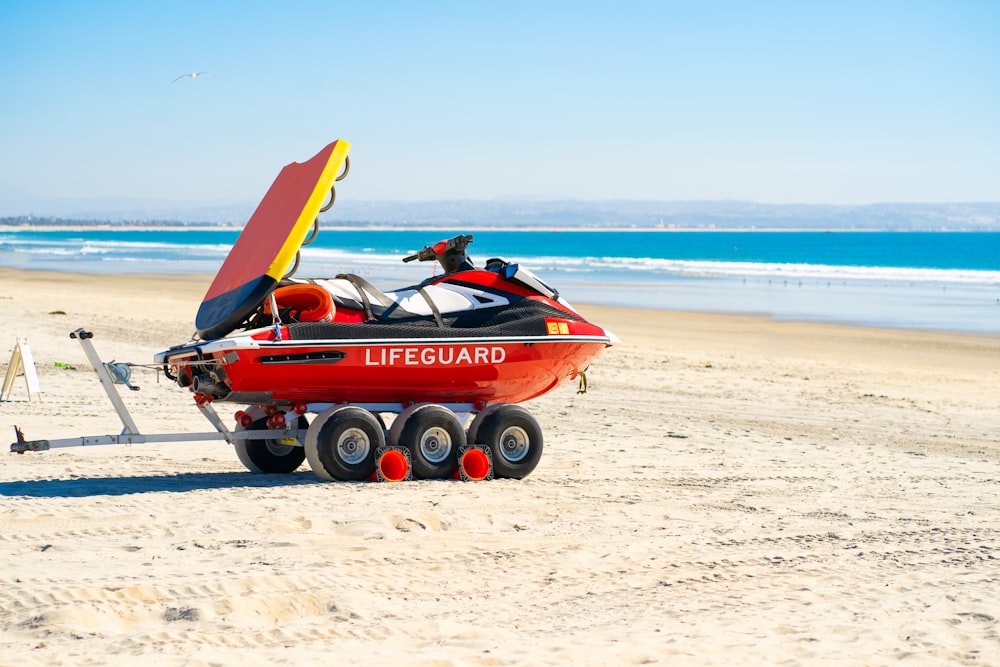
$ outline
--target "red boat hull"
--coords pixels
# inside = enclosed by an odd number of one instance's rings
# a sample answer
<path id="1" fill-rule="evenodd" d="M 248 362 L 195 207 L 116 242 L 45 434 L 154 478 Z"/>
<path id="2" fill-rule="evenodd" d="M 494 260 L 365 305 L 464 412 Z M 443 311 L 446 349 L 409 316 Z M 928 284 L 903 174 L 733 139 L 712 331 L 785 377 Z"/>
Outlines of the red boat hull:
<path id="1" fill-rule="evenodd" d="M 610 342 L 603 330 L 585 323 L 573 322 L 574 328 L 584 327 L 596 329 L 593 335 L 559 335 L 513 339 L 324 340 L 320 341 L 259 340 L 252 336 L 234 337 L 202 345 L 201 360 L 217 363 L 215 374 L 230 390 L 216 400 L 258 404 L 331 403 L 468 403 L 479 408 L 487 404 L 523 402 L 544 394 L 565 381 L 576 378 Z M 178 367 L 193 359 L 191 349 L 166 358 L 166 364 Z"/>

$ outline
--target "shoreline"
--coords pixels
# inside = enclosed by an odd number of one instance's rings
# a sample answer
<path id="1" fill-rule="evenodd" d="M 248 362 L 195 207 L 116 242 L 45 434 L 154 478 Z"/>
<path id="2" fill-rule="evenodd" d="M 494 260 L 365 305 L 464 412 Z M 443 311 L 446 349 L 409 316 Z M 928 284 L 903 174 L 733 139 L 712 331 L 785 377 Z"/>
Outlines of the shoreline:
<path id="1" fill-rule="evenodd" d="M 751 310 L 735 310 L 704 308 L 662 307 L 639 305 L 632 303 L 616 305 L 607 298 L 591 301 L 572 299 L 572 305 L 577 309 L 610 308 L 655 313 L 757 318 L 778 323 L 800 324 L 893 331 L 901 331 L 942 335 L 962 335 L 1000 339 L 1000 331 L 980 331 L 957 328 L 935 327 L 891 326 L 816 317 L 788 317 Z M 192 313 L 196 312 L 204 294 L 214 277 L 211 273 L 152 273 L 146 272 L 124 273 L 66 271 L 0 266 L 0 284 L 9 284 L 22 278 L 21 274 L 27 272 L 36 278 L 49 284 L 63 282 L 76 283 L 86 279 L 105 285 L 113 285 L 122 281 L 136 280 L 169 284 L 174 283 L 180 286 L 201 286 L 201 293 L 196 289 L 186 291 Z M 610 293 L 638 285 L 645 289 L 649 287 L 648 282 L 634 285 L 601 285 L 600 289 Z M 0 306 L 5 295 L 0 291 Z"/>
<path id="2" fill-rule="evenodd" d="M 523 226 L 465 225 L 419 225 L 364 223 L 352 224 L 329 224 L 320 222 L 323 230 L 334 231 L 441 232 L 510 232 L 555 233 L 563 232 L 626 233 L 634 232 L 763 233 L 809 233 L 826 234 L 849 233 L 913 233 L 936 234 L 1000 233 L 1000 227 L 982 228 L 915 228 L 911 229 L 864 227 L 855 228 L 845 227 L 713 227 L 645 226 L 615 226 L 597 227 L 575 226 Z M 96 229 L 110 229 L 126 231 L 216 231 L 239 232 L 244 228 L 244 224 L 179 223 L 174 225 L 95 221 L 91 224 L 43 225 L 22 224 L 18 225 L 0 224 L 0 232 L 37 231 L 43 232 L 60 231 L 86 231 Z"/>

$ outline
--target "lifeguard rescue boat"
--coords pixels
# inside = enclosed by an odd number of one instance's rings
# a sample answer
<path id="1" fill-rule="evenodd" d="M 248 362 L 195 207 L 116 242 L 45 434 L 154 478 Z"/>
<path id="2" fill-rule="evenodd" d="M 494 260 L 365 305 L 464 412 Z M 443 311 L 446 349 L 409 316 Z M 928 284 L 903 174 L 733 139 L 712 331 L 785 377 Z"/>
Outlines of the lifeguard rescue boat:
<path id="1" fill-rule="evenodd" d="M 270 431 L 274 437 L 234 439 L 239 458 L 251 471 L 267 473 L 291 472 L 306 459 L 317 475 L 330 480 L 363 480 L 376 473 L 377 454 L 389 448 L 405 453 L 417 478 L 445 478 L 456 473 L 460 448 L 473 445 L 488 451 L 495 477 L 522 478 L 536 468 L 544 441 L 538 423 L 519 403 L 538 397 L 568 380 L 579 378 L 603 349 L 617 341 L 611 333 L 580 316 L 559 294 L 527 269 L 497 257 L 476 268 L 466 251 L 474 236 L 462 235 L 427 246 L 402 261 L 437 261 L 445 272 L 414 286 L 384 292 L 356 274 L 325 279 L 297 279 L 288 274 L 298 266 L 298 251 L 318 230 L 317 214 L 334 203 L 334 181 L 344 177 L 349 167 L 347 142 L 335 141 L 306 163 L 286 165 L 239 237 L 200 306 L 194 339 L 154 355 L 172 380 L 194 393 L 196 403 L 227 402 L 250 406 L 237 412 L 237 430 Z"/>

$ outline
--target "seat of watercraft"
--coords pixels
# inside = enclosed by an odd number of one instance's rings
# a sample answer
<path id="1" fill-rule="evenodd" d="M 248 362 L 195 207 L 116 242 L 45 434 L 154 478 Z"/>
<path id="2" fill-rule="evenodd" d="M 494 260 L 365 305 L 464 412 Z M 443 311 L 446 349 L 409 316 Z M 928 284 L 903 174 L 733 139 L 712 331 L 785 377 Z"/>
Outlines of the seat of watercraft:
<path id="1" fill-rule="evenodd" d="M 348 274 L 343 274 L 332 279 L 291 280 L 289 284 L 312 284 L 322 288 L 328 292 L 337 308 L 347 308 L 370 312 L 376 319 L 397 319 L 419 317 L 433 317 L 436 309 L 439 316 L 484 308 L 508 305 L 509 299 L 494 293 L 464 285 L 441 283 L 410 287 L 384 292 L 359 276 Z"/>

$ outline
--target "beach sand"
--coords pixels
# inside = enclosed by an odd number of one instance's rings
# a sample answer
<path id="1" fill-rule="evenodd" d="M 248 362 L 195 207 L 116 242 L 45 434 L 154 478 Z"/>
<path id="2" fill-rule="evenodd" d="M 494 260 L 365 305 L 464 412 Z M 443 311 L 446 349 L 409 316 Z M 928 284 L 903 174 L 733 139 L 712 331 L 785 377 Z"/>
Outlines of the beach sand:
<path id="1" fill-rule="evenodd" d="M 545 452 L 537 470 L 524 481 L 425 481 L 394 484 L 320 482 L 305 465 L 291 476 L 249 474 L 222 441 L 75 448 L 0 457 L 0 665 L 260 665 L 361 664 L 466 665 L 1000 664 L 1000 337 L 775 322 L 761 317 L 581 307 L 582 312 L 623 338 L 591 367 L 587 395 L 572 382 L 527 405 L 545 429 Z M 122 427 L 71 331 L 86 327 L 103 359 L 150 364 L 153 353 L 187 340 L 209 278 L 201 276 L 85 276 L 0 269 L 1 375 L 19 336 L 29 340 L 43 393 L 29 398 L 23 377 L 0 408 L 4 450 L 19 425 L 29 439 L 120 433 Z M 143 433 L 211 431 L 188 394 L 150 369 L 137 368 L 123 397 Z"/>

